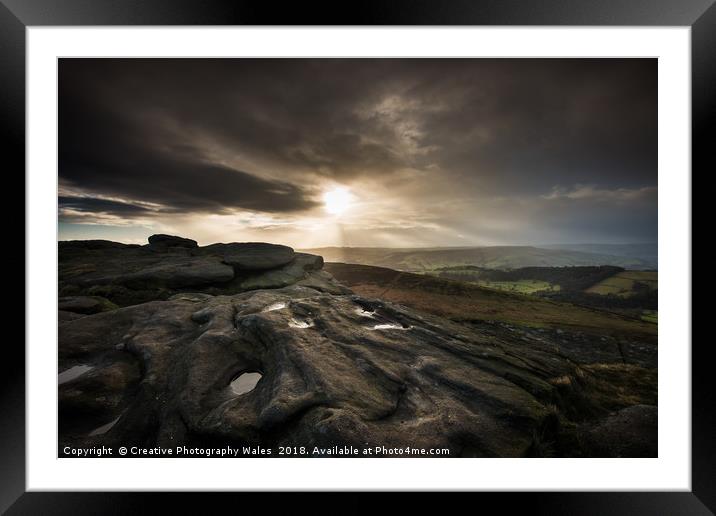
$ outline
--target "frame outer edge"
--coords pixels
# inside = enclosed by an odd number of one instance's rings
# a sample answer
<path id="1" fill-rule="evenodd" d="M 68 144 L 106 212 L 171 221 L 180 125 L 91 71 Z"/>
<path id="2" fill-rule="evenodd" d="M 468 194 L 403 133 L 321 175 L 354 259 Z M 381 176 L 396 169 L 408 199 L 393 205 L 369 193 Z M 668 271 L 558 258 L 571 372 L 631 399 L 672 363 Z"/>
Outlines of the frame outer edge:
<path id="1" fill-rule="evenodd" d="M 3 189 L 9 194 L 5 201 L 13 198 L 18 201 L 25 198 L 25 26 L 5 5 L 0 4 L 0 71 L 2 78 L 0 82 L 0 144 L 3 148 Z M 13 336 L 5 338 L 3 344 L 3 356 L 0 362 L 0 482 L 0 514 L 25 491 L 25 349 L 24 342 L 25 316 L 21 325 L 15 320 Z M 18 223 L 18 206 L 13 202 L 13 209 L 4 207 L 8 224 L 4 227 L 12 232 L 4 238 L 13 240 L 21 251 L 13 253 L 7 260 L 10 270 L 17 271 L 7 277 L 14 285 L 8 285 L 17 296 L 22 291 L 22 309 L 25 314 L 25 285 L 20 283 L 19 270 L 25 271 L 25 226 Z M 9 311 L 14 313 L 21 304 L 15 301 Z M 22 346 L 16 333 L 23 335 Z M 22 210 L 24 221 L 24 206 Z"/>
<path id="2" fill-rule="evenodd" d="M 716 140 L 716 124 L 713 118 L 716 114 L 716 2 L 700 16 L 691 28 L 692 48 L 692 180 L 697 173 L 704 181 L 716 168 L 713 145 Z M 716 391 L 713 379 L 713 353 L 710 340 L 702 338 L 692 344 L 692 491 L 712 512 L 716 512 L 716 441 L 714 437 L 716 430 Z M 700 321 L 709 321 L 705 305 L 700 305 L 697 313 L 692 300 L 692 336 L 694 312 L 701 315 Z M 692 235 L 694 222 L 699 219 L 693 217 L 693 203 L 692 199 Z M 692 275 L 695 256 L 692 243 Z M 700 242 L 692 236 L 692 241 Z"/>
<path id="3" fill-rule="evenodd" d="M 628 25 L 691 25 L 711 4 L 714 0 L 452 0 L 446 3 L 435 0 L 364 0 L 357 6 L 347 9 L 342 4 L 329 0 L 316 0 L 300 3 L 246 0 L 2 0 L 25 25 L 344 25 Z"/>
<path id="4" fill-rule="evenodd" d="M 127 0 L 122 13 L 110 8 L 110 2 L 99 0 L 93 6 L 74 0 L 65 0 L 48 9 L 49 1 L 5 0 L 0 4 L 0 68 L 4 71 L 0 106 L 3 143 L 8 145 L 7 155 L 24 171 L 25 25 L 54 25 L 70 23 L 85 25 L 105 24 L 112 25 L 154 24 L 158 25 L 256 23 L 266 19 L 264 13 L 247 9 L 248 2 L 242 2 L 234 9 L 221 8 L 221 2 L 213 2 L 209 7 L 193 2 L 172 3 L 158 2 L 141 4 L 133 0 Z M 604 7 L 585 10 L 577 15 L 560 1 L 540 2 L 547 9 L 541 13 L 532 10 L 520 16 L 513 12 L 515 4 L 507 0 L 502 7 L 491 1 L 483 2 L 484 9 L 468 9 L 464 1 L 446 9 L 454 14 L 436 14 L 437 21 L 450 25 L 459 17 L 462 24 L 568 24 L 572 23 L 630 25 L 686 25 L 692 23 L 692 98 L 693 162 L 699 161 L 705 175 L 708 161 L 712 171 L 714 160 L 708 148 L 715 140 L 714 122 L 709 122 L 707 117 L 714 114 L 716 83 L 716 7 L 711 0 L 690 0 L 682 3 L 680 9 L 673 9 L 674 2 L 661 0 L 648 3 L 636 1 L 623 2 L 621 8 L 617 3 L 604 1 Z M 4 360 L 0 397 L 3 422 L 0 429 L 0 512 L 4 512 L 25 490 L 24 351 L 10 350 L 13 354 L 17 352 L 19 360 Z M 705 507 L 714 508 L 716 503 L 712 482 L 716 475 L 716 446 L 711 433 L 716 419 L 712 409 L 716 404 L 709 370 L 711 361 L 695 359 L 693 363 L 693 449 L 699 452 L 693 455 L 693 492 Z M 420 0 L 413 4 L 419 14 L 413 15 L 395 8 L 369 9 L 367 18 L 374 21 L 383 17 L 383 23 L 409 24 L 424 23 L 432 3 Z M 619 507 L 612 505 L 610 513 L 620 513 Z M 701 350 L 694 348 L 694 357 L 702 357 Z M 458 13 L 463 9 L 469 12 L 467 17 Z M 621 507 L 626 511 L 629 503 Z M 657 14 L 647 14 L 650 9 Z"/>

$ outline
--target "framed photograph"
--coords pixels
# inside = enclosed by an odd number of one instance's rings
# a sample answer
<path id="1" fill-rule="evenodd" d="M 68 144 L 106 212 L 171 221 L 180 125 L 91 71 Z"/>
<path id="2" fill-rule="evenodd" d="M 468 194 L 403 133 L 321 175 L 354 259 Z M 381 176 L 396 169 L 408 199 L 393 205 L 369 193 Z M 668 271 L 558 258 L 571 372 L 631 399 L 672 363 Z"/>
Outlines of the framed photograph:
<path id="1" fill-rule="evenodd" d="M 709 345 L 692 342 L 692 169 L 712 163 L 716 10 L 711 1 L 615 2 L 485 2 L 364 4 L 350 17 L 318 4 L 293 12 L 240 3 L 60 2 L 3 0 L 0 7 L 4 138 L 25 184 L 25 350 L 15 346 L 4 366 L 1 508 L 11 514 L 88 514 L 135 509 L 138 492 L 337 491 L 478 492 L 502 508 L 526 508 L 542 514 L 709 514 L 716 506 Z"/>

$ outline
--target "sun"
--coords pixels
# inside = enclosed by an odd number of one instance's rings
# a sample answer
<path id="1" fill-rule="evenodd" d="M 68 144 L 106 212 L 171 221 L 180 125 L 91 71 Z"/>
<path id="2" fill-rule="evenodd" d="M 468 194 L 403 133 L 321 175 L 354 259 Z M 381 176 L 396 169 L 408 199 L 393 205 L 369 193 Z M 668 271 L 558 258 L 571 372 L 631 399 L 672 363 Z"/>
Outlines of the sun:
<path id="1" fill-rule="evenodd" d="M 349 189 L 342 187 L 338 187 L 324 193 L 323 197 L 324 205 L 324 209 L 329 213 L 335 215 L 341 215 L 351 206 L 352 196 Z"/>

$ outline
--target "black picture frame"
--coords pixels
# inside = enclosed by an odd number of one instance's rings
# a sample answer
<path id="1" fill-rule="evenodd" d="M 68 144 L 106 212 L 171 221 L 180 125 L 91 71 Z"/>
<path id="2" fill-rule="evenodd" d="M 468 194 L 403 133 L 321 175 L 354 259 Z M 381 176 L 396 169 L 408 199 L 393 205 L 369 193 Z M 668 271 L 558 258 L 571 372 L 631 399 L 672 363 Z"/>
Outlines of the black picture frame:
<path id="1" fill-rule="evenodd" d="M 716 6 L 712 0 L 454 0 L 447 2 L 424 0 L 372 0 L 348 5 L 340 2 L 280 3 L 276 2 L 176 0 L 0 0 L 0 140 L 6 148 L 3 159 L 4 178 L 11 175 L 17 180 L 25 166 L 25 33 L 27 26 L 107 25 L 478 25 L 565 25 L 690 26 L 692 42 L 692 170 L 714 171 L 713 145 L 716 137 L 713 117 L 716 113 Z M 711 344 L 707 339 L 692 346 L 692 492 L 555 493 L 479 493 L 481 507 L 499 507 L 501 511 L 524 507 L 532 514 L 712 514 L 716 509 L 716 455 L 713 366 L 709 359 Z M 25 354 L 16 339 L 6 339 L 3 345 L 0 402 L 0 510 L 12 514 L 111 514 L 147 512 L 160 493 L 25 493 Z M 352 494 L 344 512 L 366 512 L 382 502 L 374 500 L 377 494 L 362 496 Z M 257 500 L 265 508 L 274 503 L 265 496 L 244 494 L 224 494 L 219 499 L 242 496 L 242 507 Z M 205 501 L 189 501 L 186 493 L 172 497 L 187 513 L 196 502 L 206 509 Z M 19 246 L 10 261 L 11 270 L 24 269 L 24 253 Z M 308 507 L 320 507 L 310 495 L 302 495 Z M 423 495 L 413 495 L 411 504 L 424 505 Z M 24 190 L 24 181 L 14 191 Z"/>

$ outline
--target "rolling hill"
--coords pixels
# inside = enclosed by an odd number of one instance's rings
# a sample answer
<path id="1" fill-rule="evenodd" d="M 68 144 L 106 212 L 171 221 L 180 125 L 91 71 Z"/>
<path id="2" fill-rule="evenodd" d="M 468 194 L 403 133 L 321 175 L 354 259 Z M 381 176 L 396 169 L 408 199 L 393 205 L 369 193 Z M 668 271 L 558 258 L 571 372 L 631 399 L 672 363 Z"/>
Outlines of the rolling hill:
<path id="1" fill-rule="evenodd" d="M 494 246 L 490 247 L 445 248 L 371 248 L 349 247 L 328 247 L 302 250 L 305 252 L 322 256 L 328 262 L 351 263 L 384 267 L 404 271 L 419 272 L 432 270 L 443 267 L 470 265 L 493 269 L 509 269 L 538 266 L 551 267 L 612 265 L 634 270 L 642 270 L 655 268 L 655 264 L 642 258 L 562 249 L 550 249 L 527 246 Z"/>
<path id="2" fill-rule="evenodd" d="M 657 268 L 658 260 L 658 243 L 646 243 L 644 244 L 559 244 L 545 245 L 541 247 L 549 249 L 566 250 L 617 256 L 622 257 L 637 258 L 653 265 L 653 268 Z"/>
<path id="3" fill-rule="evenodd" d="M 326 263 L 324 268 L 340 282 L 360 295 L 400 304 L 456 321 L 496 321 L 527 326 L 549 328 L 560 328 L 593 334 L 635 338 L 651 342 L 656 340 L 657 327 L 652 324 L 616 314 L 581 306 L 487 288 L 467 283 L 425 275 L 397 271 L 380 267 L 338 263 Z"/>

